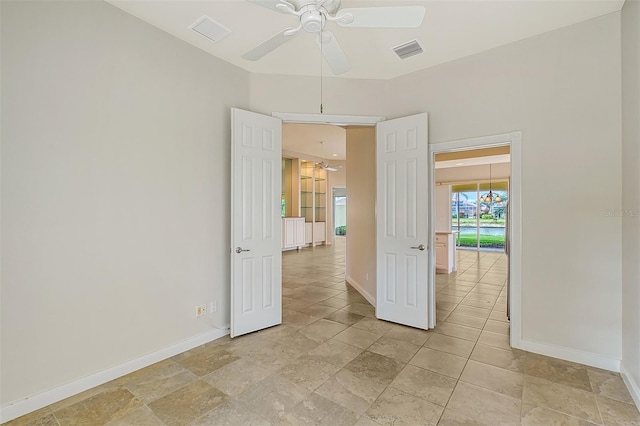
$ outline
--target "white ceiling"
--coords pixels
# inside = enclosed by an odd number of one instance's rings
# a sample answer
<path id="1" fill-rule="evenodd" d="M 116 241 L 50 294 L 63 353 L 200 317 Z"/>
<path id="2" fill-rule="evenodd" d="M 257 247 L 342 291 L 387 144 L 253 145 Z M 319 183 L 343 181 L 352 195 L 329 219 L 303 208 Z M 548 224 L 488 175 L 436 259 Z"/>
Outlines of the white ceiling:
<path id="1" fill-rule="evenodd" d="M 346 130 L 342 127 L 330 125 L 308 124 L 295 124 L 285 123 L 283 126 L 283 132 L 282 137 L 284 154 L 304 159 L 316 161 L 320 159 L 325 159 L 329 163 L 336 160 L 346 160 Z"/>
<path id="2" fill-rule="evenodd" d="M 342 7 L 422 5 L 427 9 L 422 27 L 411 29 L 344 28 L 329 22 L 324 29 L 334 32 L 353 68 L 339 77 L 348 78 L 389 79 L 539 34 L 620 10 L 624 0 L 509 0 L 498 1 L 470 0 L 424 1 L 342 0 Z M 243 59 L 242 55 L 284 28 L 298 25 L 297 17 L 273 11 L 244 0 L 214 0 L 202 1 L 180 0 L 147 1 L 137 0 L 105 0 L 119 8 L 224 60 L 253 73 L 318 76 L 320 72 L 320 53 L 312 34 L 304 32 L 259 60 L 254 62 Z M 188 28 L 203 15 L 207 15 L 230 29 L 232 34 L 214 43 Z M 420 41 L 425 50 L 423 54 L 400 60 L 390 48 L 416 38 Z M 327 65 L 323 64 L 323 75 L 333 75 Z"/>

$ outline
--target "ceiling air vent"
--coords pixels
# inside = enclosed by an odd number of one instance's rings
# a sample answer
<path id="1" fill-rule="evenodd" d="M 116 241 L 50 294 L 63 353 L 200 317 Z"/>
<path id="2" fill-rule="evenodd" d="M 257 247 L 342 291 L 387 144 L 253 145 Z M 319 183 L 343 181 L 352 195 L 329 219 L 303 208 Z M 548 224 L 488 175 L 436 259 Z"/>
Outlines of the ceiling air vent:
<path id="1" fill-rule="evenodd" d="M 231 30 L 207 16 L 203 16 L 190 26 L 190 29 L 200 34 L 214 42 L 216 42 L 227 36 L 231 34 Z"/>
<path id="2" fill-rule="evenodd" d="M 405 59 L 412 56 L 423 53 L 423 49 L 418 40 L 414 40 L 392 48 L 394 52 L 398 55 L 400 59 Z"/>

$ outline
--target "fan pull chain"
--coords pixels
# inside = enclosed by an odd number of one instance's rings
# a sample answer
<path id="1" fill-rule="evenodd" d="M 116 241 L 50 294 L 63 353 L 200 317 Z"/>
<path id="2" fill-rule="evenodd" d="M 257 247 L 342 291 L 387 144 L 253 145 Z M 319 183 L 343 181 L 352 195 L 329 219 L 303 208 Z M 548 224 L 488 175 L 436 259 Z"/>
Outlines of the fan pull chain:
<path id="1" fill-rule="evenodd" d="M 319 34 L 320 38 L 320 114 L 323 114 L 323 76 L 322 72 L 323 50 L 323 36 L 322 29 L 321 29 Z"/>

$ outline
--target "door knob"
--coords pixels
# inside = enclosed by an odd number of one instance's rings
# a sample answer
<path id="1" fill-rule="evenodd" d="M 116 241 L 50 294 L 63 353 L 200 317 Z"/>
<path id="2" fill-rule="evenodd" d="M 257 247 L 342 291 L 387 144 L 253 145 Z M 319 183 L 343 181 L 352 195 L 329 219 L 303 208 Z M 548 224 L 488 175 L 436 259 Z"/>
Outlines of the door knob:
<path id="1" fill-rule="evenodd" d="M 247 252 L 251 250 L 247 249 L 242 249 L 241 247 L 237 247 L 235 250 L 237 254 L 239 254 L 243 252 Z"/>
<path id="2" fill-rule="evenodd" d="M 425 246 L 424 244 L 421 244 L 417 246 L 412 246 L 411 249 L 416 249 L 422 251 L 424 251 L 426 247 Z"/>

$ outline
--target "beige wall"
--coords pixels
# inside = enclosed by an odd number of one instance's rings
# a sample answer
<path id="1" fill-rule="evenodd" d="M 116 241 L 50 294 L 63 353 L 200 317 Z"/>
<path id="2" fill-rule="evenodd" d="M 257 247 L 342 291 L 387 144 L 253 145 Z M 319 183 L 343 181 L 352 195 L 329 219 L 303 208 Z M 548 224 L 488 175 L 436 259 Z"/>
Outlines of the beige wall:
<path id="1" fill-rule="evenodd" d="M 429 113 L 429 143 L 435 143 L 522 130 L 522 251 L 523 339 L 536 347 L 566 356 L 579 355 L 614 367 L 621 355 L 621 219 L 606 215 L 607 209 L 621 209 L 621 113 L 620 14 L 615 13 L 524 40 L 389 81 L 380 82 L 326 79 L 324 103 L 330 113 L 399 117 L 425 111 Z M 317 79 L 261 75 L 252 75 L 251 106 L 263 112 L 279 111 L 316 112 L 316 94 L 301 89 L 315 86 Z M 281 96 L 284 91 L 293 96 Z"/>
<path id="2" fill-rule="evenodd" d="M 369 300 L 373 302 L 376 292 L 376 234 L 375 211 L 376 183 L 375 127 L 355 127 L 347 129 L 347 160 L 346 164 L 347 200 L 347 237 L 346 270 L 347 280 L 353 285 Z"/>
<path id="3" fill-rule="evenodd" d="M 632 384 L 637 405 L 640 405 L 640 237 L 640 218 L 638 214 L 640 210 L 640 50 L 640 2 L 636 0 L 626 0 L 622 12 L 622 121 L 623 127 L 622 142 L 622 210 L 622 272 L 623 276 L 622 293 L 622 362 L 623 372 Z"/>
<path id="4" fill-rule="evenodd" d="M 249 74 L 215 58 L 103 2 L 2 2 L 2 175 L 1 406 L 31 396 L 166 347 L 229 323 L 229 269 L 230 107 L 249 107 Z M 217 299 L 219 313 L 195 319 L 195 305 Z"/>

